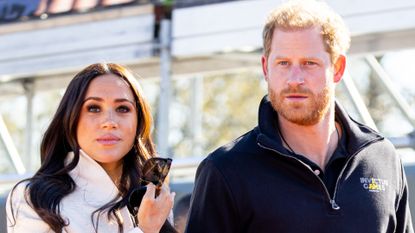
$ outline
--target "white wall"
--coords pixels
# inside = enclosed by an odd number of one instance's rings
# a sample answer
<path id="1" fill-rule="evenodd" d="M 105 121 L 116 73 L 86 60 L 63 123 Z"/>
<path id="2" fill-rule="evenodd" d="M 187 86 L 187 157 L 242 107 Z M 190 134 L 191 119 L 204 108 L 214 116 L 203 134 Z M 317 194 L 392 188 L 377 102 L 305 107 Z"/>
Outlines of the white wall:
<path id="1" fill-rule="evenodd" d="M 175 10 L 173 16 L 173 54 L 177 56 L 197 54 L 205 54 L 227 50 L 246 48 L 258 48 L 262 47 L 262 28 L 265 21 L 266 17 L 271 10 L 284 1 L 280 0 L 252 0 L 250 1 L 240 1 L 194 7 Z M 402 30 L 415 30 L 415 1 L 411 0 L 397 0 L 393 1 L 387 0 L 329 0 L 328 4 L 343 16 L 346 22 L 349 27 L 353 37 L 359 37 L 371 34 L 377 35 L 375 39 L 380 40 L 391 39 L 386 35 Z M 382 50 L 382 47 L 374 47 L 372 35 L 372 40 L 356 40 L 365 43 L 372 43 L 372 46 L 353 44 L 351 45 L 363 49 Z M 403 47 L 399 40 L 392 37 L 393 41 L 388 41 L 388 46 L 392 43 L 397 47 Z M 415 42 L 404 45 L 407 46 L 415 46 Z M 360 49 L 359 52 L 365 52 Z"/>
<path id="2" fill-rule="evenodd" d="M 75 68 L 78 69 L 88 64 L 99 62 L 122 62 L 135 60 L 152 56 L 154 19 L 151 6 L 146 10 L 142 15 L 139 10 L 136 14 L 132 13 L 123 15 L 122 11 L 117 9 L 110 17 L 103 17 L 99 14 L 63 16 L 43 21 L 26 22 L 33 28 L 7 33 L 1 33 L 2 28 L 8 27 L 0 27 L 0 76 L 5 75 L 17 77 L 38 76 L 44 73 Z M 77 18 L 88 16 L 84 21 L 76 22 Z M 49 23 L 49 27 L 37 28 L 45 25 Z"/>

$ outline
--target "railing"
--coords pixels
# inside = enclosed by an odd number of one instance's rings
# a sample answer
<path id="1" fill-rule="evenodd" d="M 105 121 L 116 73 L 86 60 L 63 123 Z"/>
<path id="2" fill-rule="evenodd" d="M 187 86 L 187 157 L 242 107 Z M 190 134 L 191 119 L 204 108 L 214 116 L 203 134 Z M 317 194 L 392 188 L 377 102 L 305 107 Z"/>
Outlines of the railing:
<path id="1" fill-rule="evenodd" d="M 415 149 L 415 131 L 414 131 L 409 134 L 405 136 L 401 137 L 390 137 L 389 140 L 393 143 L 395 147 L 399 149 L 404 148 L 410 148 Z"/>
<path id="2" fill-rule="evenodd" d="M 171 177 L 171 182 L 183 183 L 184 182 L 193 182 L 196 169 L 199 164 L 205 157 L 190 157 L 187 158 L 174 159 L 172 165 L 170 179 Z M 34 174 L 30 173 L 26 173 L 22 174 L 8 174 L 0 175 L 0 194 L 8 190 L 16 183 L 21 180 L 31 177 Z"/>

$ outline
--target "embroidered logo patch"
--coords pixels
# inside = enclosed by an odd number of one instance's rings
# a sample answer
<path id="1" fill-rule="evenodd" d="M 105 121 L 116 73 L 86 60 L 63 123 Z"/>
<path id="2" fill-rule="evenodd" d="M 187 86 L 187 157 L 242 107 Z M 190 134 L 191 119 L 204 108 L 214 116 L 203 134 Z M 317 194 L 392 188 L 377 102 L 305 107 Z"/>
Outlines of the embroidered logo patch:
<path id="1" fill-rule="evenodd" d="M 371 192 L 376 192 L 385 191 L 387 186 L 388 186 L 388 180 L 384 179 L 369 177 L 371 178 L 362 177 L 361 176 L 360 181 L 363 186 L 363 188 Z"/>

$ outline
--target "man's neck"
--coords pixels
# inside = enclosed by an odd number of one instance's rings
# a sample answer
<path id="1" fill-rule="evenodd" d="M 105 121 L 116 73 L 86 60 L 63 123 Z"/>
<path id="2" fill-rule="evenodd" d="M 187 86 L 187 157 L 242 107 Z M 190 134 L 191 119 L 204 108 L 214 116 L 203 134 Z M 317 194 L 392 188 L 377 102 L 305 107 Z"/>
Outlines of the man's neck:
<path id="1" fill-rule="evenodd" d="M 289 121 L 282 117 L 279 118 L 279 123 L 280 131 L 287 144 L 283 143 L 286 148 L 297 154 L 300 154 L 306 157 L 315 163 L 324 171 L 325 167 L 335 150 L 339 140 L 339 136 L 336 131 L 336 124 L 334 118 L 334 111 L 333 111 L 326 114 L 326 115 L 321 121 L 314 125 L 306 126 L 296 124 Z M 337 125 L 337 129 L 341 130 Z"/>

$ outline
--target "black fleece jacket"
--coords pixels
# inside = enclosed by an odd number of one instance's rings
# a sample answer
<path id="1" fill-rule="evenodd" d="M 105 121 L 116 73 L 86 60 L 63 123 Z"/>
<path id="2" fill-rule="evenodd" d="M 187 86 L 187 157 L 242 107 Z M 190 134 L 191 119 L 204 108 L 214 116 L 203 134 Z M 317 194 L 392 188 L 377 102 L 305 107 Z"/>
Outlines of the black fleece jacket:
<path id="1" fill-rule="evenodd" d="M 336 119 L 340 120 L 348 138 L 347 147 L 348 159 L 338 178 L 333 196 L 329 194 L 323 182 L 311 169 L 298 159 L 288 155 L 283 147 L 277 129 L 278 115 L 273 109 L 267 97 L 263 98 L 259 110 L 259 125 L 234 141 L 216 150 L 203 161 L 198 168 L 186 232 L 191 233 L 348 233 L 414 233 L 408 203 L 408 193 L 406 180 L 401 162 L 392 144 L 387 140 L 366 126 L 356 122 L 336 103 Z"/>

